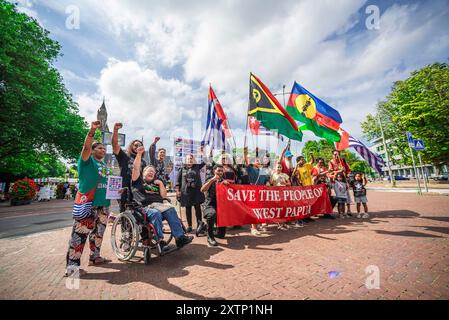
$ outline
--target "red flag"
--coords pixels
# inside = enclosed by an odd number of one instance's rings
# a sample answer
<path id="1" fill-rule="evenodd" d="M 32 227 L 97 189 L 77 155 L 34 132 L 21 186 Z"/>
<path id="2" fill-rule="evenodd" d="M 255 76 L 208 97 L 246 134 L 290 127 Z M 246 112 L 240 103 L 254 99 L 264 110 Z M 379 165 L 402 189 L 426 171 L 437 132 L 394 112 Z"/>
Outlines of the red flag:
<path id="1" fill-rule="evenodd" d="M 209 103 L 213 104 L 217 115 L 219 119 L 220 119 L 222 123 L 222 127 L 225 133 L 226 138 L 228 138 L 232 137 L 232 134 L 229 127 L 226 114 L 225 114 L 223 109 L 213 90 L 211 86 L 210 87 L 208 97 Z"/>
<path id="2" fill-rule="evenodd" d="M 338 131 L 341 137 L 340 142 L 336 142 L 335 145 L 336 149 L 339 151 L 345 150 L 345 149 L 349 148 L 349 133 L 340 127 Z"/>
<path id="3" fill-rule="evenodd" d="M 261 122 L 254 117 L 250 116 L 248 116 L 248 122 L 250 130 L 253 135 L 258 135 L 260 130 Z"/>

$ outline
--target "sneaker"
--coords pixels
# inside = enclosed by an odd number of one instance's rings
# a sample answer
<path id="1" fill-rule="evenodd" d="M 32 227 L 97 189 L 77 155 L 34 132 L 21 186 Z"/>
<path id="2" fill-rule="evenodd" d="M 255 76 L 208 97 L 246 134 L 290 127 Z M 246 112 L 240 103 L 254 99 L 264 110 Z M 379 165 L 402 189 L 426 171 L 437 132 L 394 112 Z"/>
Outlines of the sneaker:
<path id="1" fill-rule="evenodd" d="M 266 226 L 262 225 L 259 229 L 259 231 L 263 232 L 267 232 L 268 230 Z"/>
<path id="2" fill-rule="evenodd" d="M 259 236 L 262 234 L 256 229 L 251 229 L 251 234 L 254 236 Z"/>
<path id="3" fill-rule="evenodd" d="M 364 213 L 362 217 L 365 218 L 369 218 L 369 214 L 368 213 Z"/>
<path id="4" fill-rule="evenodd" d="M 352 217 L 353 216 L 352 212 L 348 212 L 347 215 L 347 216 Z"/>
<path id="5" fill-rule="evenodd" d="M 288 229 L 283 225 L 278 225 L 278 230 L 286 231 Z"/>
<path id="6" fill-rule="evenodd" d="M 207 242 L 208 242 L 208 246 L 210 247 L 214 247 L 219 245 L 218 244 L 216 240 L 212 238 L 208 237 Z"/>
<path id="7" fill-rule="evenodd" d="M 296 223 L 297 226 L 300 227 L 304 227 L 305 225 L 303 221 L 302 220 L 298 220 Z"/>
<path id="8" fill-rule="evenodd" d="M 345 219 L 345 215 L 344 214 L 340 214 L 340 217 L 341 219 Z"/>
<path id="9" fill-rule="evenodd" d="M 309 217 L 307 218 L 305 218 L 304 221 L 307 222 L 315 222 L 315 220 Z"/>
<path id="10" fill-rule="evenodd" d="M 176 244 L 178 248 L 181 248 L 186 245 L 192 242 L 192 241 L 194 237 L 192 236 L 186 236 L 184 235 L 177 239 L 176 240 Z"/>
<path id="11" fill-rule="evenodd" d="M 69 277 L 75 274 L 76 270 L 74 269 L 76 268 L 69 268 L 71 269 L 66 269 L 65 273 L 64 273 L 63 277 Z M 83 269 L 79 268 L 77 271 L 78 271 L 78 276 L 81 277 L 87 274 L 87 272 Z"/>
<path id="12" fill-rule="evenodd" d="M 186 233 L 191 233 L 192 231 L 192 227 L 190 226 L 188 226 L 186 230 Z"/>
<path id="13" fill-rule="evenodd" d="M 331 214 L 325 214 L 324 213 L 323 218 L 332 219 L 336 219 L 335 215 Z"/>
<path id="14" fill-rule="evenodd" d="M 357 214 L 356 218 L 360 219 L 361 217 L 362 219 L 362 214 L 358 213 L 360 214 Z"/>

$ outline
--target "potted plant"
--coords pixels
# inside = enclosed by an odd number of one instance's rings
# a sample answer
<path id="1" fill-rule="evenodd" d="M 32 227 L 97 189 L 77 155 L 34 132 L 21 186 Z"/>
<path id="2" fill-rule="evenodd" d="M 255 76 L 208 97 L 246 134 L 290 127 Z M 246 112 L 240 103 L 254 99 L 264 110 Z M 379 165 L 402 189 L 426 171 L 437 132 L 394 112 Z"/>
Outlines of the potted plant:
<path id="1" fill-rule="evenodd" d="M 34 198 L 36 194 L 37 186 L 33 180 L 24 178 L 15 182 L 11 189 L 10 196 L 12 206 L 17 205 L 30 204 Z"/>

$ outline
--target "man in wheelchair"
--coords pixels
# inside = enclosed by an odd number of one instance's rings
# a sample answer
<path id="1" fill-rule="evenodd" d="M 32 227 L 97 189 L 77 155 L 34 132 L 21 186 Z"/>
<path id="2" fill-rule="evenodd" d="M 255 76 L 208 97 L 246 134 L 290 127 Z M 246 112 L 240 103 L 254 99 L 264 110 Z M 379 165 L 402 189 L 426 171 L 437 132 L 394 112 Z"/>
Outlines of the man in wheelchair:
<path id="1" fill-rule="evenodd" d="M 141 176 L 140 171 L 140 164 L 145 148 L 140 146 L 137 150 L 137 154 L 133 164 L 132 179 L 132 193 L 134 200 L 142 205 L 144 211 L 147 215 L 150 222 L 154 227 L 162 250 L 165 244 L 164 239 L 162 220 L 167 220 L 173 236 L 176 240 L 176 245 L 180 248 L 193 241 L 193 236 L 185 236 L 181 222 L 174 207 L 167 201 L 164 202 L 164 198 L 167 198 L 167 191 L 162 181 L 155 179 L 156 175 L 156 171 L 154 166 L 149 166 L 145 167 Z"/>

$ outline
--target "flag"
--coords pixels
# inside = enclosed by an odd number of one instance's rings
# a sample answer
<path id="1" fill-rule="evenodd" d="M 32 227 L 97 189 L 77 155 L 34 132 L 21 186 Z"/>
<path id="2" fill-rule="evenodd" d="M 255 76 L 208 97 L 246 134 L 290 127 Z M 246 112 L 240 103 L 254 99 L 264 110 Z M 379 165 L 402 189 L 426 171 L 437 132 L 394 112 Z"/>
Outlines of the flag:
<path id="1" fill-rule="evenodd" d="M 209 90 L 208 99 L 208 103 L 209 105 L 213 105 L 217 115 L 218 119 L 220 119 L 221 123 L 221 125 L 225 134 L 225 137 L 228 138 L 232 137 L 232 134 L 230 129 L 228 123 L 227 117 L 224 111 L 211 86 L 210 86 Z"/>
<path id="2" fill-rule="evenodd" d="M 335 146 L 338 151 L 341 151 L 346 149 L 349 148 L 349 133 L 344 130 L 345 129 L 340 128 L 338 132 L 339 132 L 341 138 L 340 141 L 335 143 Z"/>
<path id="3" fill-rule="evenodd" d="M 292 118 L 303 123 L 299 128 L 302 131 L 307 130 L 312 131 L 317 136 L 332 142 L 340 142 L 340 135 L 338 131 L 342 122 L 340 114 L 334 109 L 318 98 L 316 97 L 296 82 L 294 82 L 289 100 L 287 106 L 287 111 Z"/>
<path id="4" fill-rule="evenodd" d="M 255 117 L 249 116 L 248 118 L 248 122 L 250 130 L 252 135 L 260 135 L 273 136 L 277 136 L 278 140 L 284 141 L 283 136 L 267 129 L 262 125 L 261 121 L 257 120 Z"/>
<path id="5" fill-rule="evenodd" d="M 360 154 L 363 159 L 367 161 L 370 166 L 377 171 L 377 172 L 382 173 L 382 168 L 385 164 L 384 160 L 378 155 L 374 153 L 365 146 L 362 142 L 351 136 L 349 136 L 349 147 L 353 148 Z"/>
<path id="6" fill-rule="evenodd" d="M 268 89 L 255 75 L 250 74 L 250 81 L 249 104 L 248 116 L 252 116 L 259 120 L 264 127 L 271 130 L 277 130 L 279 134 L 285 135 L 291 139 L 301 141 L 302 139 L 302 132 L 299 131 L 296 123 L 290 116 Z"/>
<path id="7" fill-rule="evenodd" d="M 215 101 L 211 93 L 212 88 L 211 87 L 209 93 L 208 106 L 208 112 L 207 117 L 206 128 L 205 133 L 201 142 L 203 146 L 209 145 L 212 149 L 216 149 L 229 151 L 231 148 L 227 140 L 225 129 L 223 125 L 223 121 L 227 119 L 220 104 L 221 120 L 219 116 L 216 108 L 215 108 L 217 100 L 215 96 Z M 224 125 L 227 126 L 227 123 Z"/>

